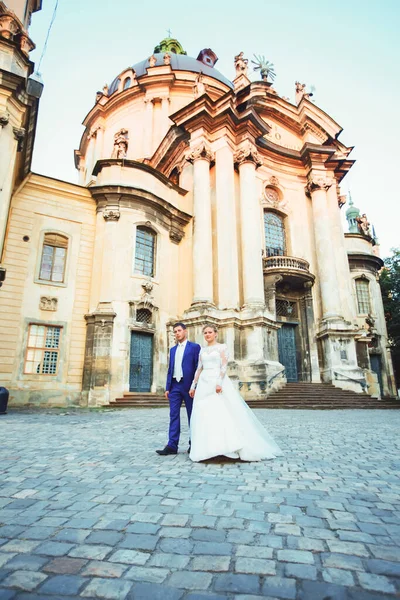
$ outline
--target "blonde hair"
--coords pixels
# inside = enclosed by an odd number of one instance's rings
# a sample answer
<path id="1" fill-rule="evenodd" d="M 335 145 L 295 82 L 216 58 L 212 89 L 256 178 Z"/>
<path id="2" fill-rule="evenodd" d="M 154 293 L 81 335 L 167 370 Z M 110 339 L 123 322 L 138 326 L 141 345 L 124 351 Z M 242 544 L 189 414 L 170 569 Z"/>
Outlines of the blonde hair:
<path id="1" fill-rule="evenodd" d="M 207 328 L 211 328 L 215 333 L 218 333 L 218 329 L 216 325 L 212 324 L 207 324 L 203 327 L 202 332 L 204 333 Z"/>

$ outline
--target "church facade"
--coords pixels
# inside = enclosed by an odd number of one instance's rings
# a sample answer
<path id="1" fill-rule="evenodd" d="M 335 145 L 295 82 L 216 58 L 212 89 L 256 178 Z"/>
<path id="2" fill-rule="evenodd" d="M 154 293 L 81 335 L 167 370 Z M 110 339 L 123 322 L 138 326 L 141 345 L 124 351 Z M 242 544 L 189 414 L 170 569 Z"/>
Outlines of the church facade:
<path id="1" fill-rule="evenodd" d="M 345 200 L 338 187 L 353 163 L 349 156 L 351 149 L 338 140 L 342 127 L 312 102 L 303 85 L 296 83 L 296 100 L 281 97 L 270 82 L 273 72 L 260 62 L 260 81 L 250 82 L 247 63 L 241 52 L 234 60 L 235 76 L 232 82 L 215 68 L 217 57 L 211 49 L 201 50 L 196 59 L 188 56 L 176 39 L 167 38 L 154 48 L 154 54 L 120 73 L 112 83 L 96 94 L 95 103 L 83 121 L 85 130 L 74 158 L 80 182 L 76 185 L 18 169 L 6 211 L 2 265 L 7 274 L 0 292 L 1 329 L 0 334 L 0 383 L 10 389 L 11 403 L 29 404 L 101 406 L 128 392 L 163 394 L 174 321 L 182 320 L 187 324 L 190 339 L 201 343 L 204 323 L 215 323 L 219 328 L 219 340 L 227 344 L 230 354 L 229 373 L 245 398 L 261 398 L 288 381 L 325 382 L 375 396 L 394 395 L 395 389 L 378 276 L 382 264 L 367 219 L 351 204 L 347 211 L 350 233 L 343 233 L 341 214 Z M 10 114 L 11 94 L 3 111 Z"/>

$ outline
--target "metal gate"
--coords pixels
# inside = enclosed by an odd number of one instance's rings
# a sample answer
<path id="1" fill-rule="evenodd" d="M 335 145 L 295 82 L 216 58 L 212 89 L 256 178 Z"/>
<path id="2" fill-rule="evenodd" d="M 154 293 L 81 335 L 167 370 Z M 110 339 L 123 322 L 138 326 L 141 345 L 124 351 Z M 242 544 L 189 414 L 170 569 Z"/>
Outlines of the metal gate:
<path id="1" fill-rule="evenodd" d="M 150 392 L 152 380 L 153 352 L 153 336 L 143 333 L 133 331 L 131 335 L 130 358 L 129 390 L 133 392 Z"/>
<path id="2" fill-rule="evenodd" d="M 278 345 L 279 361 L 284 365 L 286 372 L 286 377 L 288 382 L 298 382 L 297 359 L 295 333 L 295 328 L 296 326 L 284 324 L 278 331 Z"/>

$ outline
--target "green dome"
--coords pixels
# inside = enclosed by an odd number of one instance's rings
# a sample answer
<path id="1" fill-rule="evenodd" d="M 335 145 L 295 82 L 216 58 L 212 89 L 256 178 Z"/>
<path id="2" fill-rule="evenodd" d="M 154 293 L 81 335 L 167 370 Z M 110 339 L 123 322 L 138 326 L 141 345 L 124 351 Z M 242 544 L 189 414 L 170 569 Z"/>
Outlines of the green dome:
<path id="1" fill-rule="evenodd" d="M 168 37 L 162 40 L 154 49 L 154 53 L 169 52 L 175 54 L 186 55 L 187 53 L 182 47 L 178 40 Z"/>

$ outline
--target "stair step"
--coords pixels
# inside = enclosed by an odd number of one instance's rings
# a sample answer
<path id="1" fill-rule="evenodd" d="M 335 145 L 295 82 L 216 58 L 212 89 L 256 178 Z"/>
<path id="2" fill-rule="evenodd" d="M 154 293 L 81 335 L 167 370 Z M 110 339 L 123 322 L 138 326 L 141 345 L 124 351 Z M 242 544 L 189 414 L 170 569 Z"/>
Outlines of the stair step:
<path id="1" fill-rule="evenodd" d="M 256 409 L 301 409 L 312 410 L 377 409 L 400 409 L 400 401 L 395 398 L 387 398 L 380 400 L 371 397 L 365 393 L 359 393 L 349 390 L 344 390 L 327 383 L 297 382 L 299 383 L 289 383 L 270 395 L 259 399 L 254 398 L 247 401 L 250 407 Z M 117 398 L 107 406 L 111 408 L 167 408 L 170 404 L 162 394 L 133 392 L 124 392 L 122 397 Z"/>

